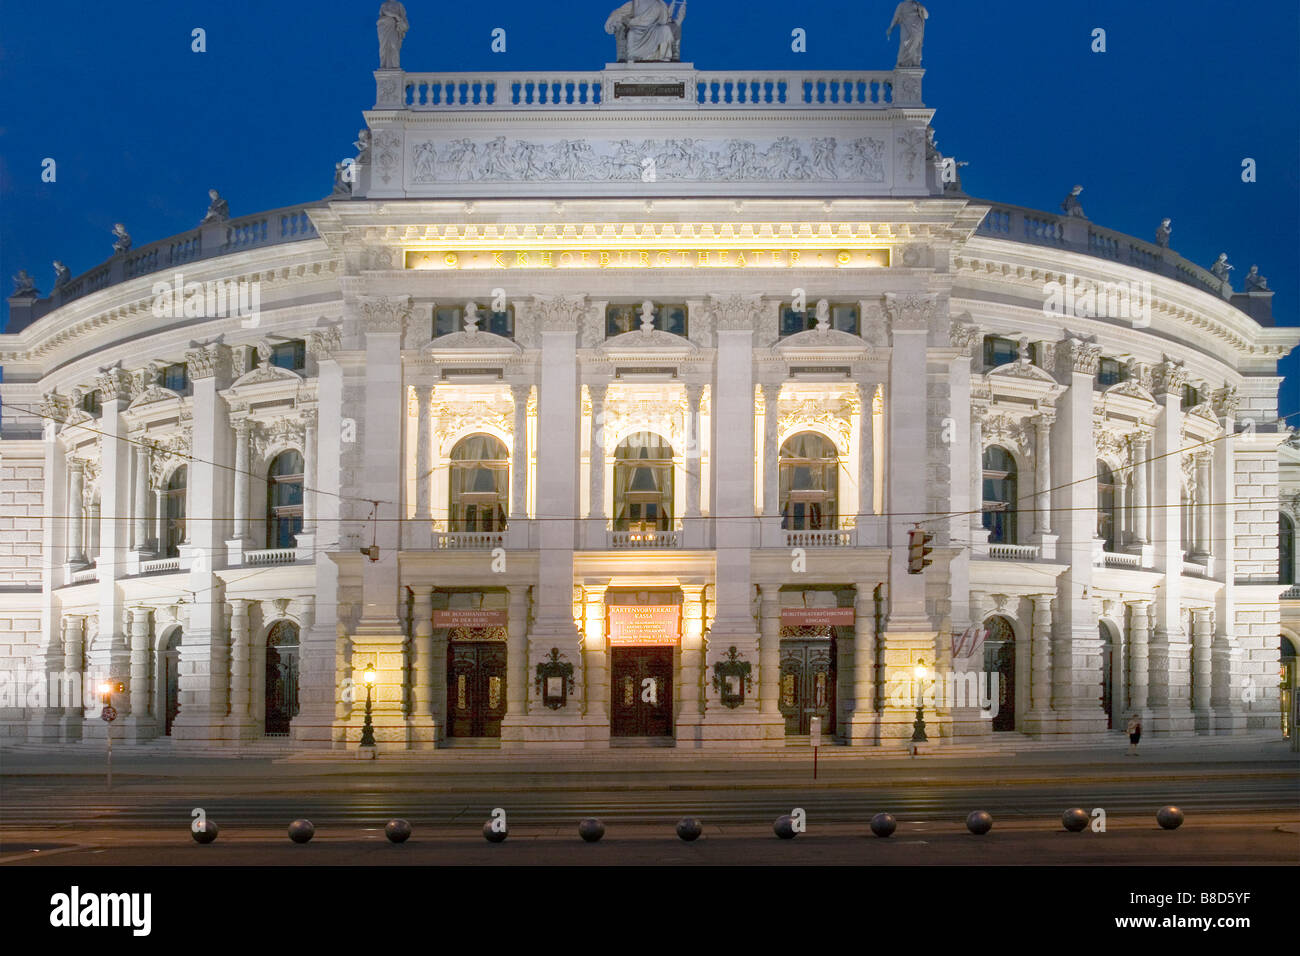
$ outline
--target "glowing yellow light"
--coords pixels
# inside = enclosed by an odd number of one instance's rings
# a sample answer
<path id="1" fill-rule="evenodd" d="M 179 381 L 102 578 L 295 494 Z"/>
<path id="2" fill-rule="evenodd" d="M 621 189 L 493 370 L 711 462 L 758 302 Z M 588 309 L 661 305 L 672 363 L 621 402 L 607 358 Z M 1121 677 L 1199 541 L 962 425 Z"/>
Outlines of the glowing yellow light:
<path id="1" fill-rule="evenodd" d="M 367 664 L 363 673 L 363 681 L 368 686 L 373 686 L 376 679 L 376 671 L 373 664 Z"/>
<path id="2" fill-rule="evenodd" d="M 925 680 L 928 676 L 928 670 L 923 660 L 915 664 L 914 671 L 915 675 L 918 680 Z"/>

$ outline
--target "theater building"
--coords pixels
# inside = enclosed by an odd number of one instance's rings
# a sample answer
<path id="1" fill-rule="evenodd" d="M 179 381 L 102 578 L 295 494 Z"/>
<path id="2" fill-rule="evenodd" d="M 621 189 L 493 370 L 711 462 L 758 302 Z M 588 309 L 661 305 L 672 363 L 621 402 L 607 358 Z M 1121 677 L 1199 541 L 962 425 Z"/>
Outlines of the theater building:
<path id="1" fill-rule="evenodd" d="M 932 143 L 921 68 L 828 73 L 714 72 L 674 63 L 618 63 L 590 72 L 458 74 L 379 70 L 361 153 L 328 200 L 227 219 L 120 253 L 48 294 L 19 290 L 0 344 L 0 650 L 10 677 L 0 719 L 7 740 L 70 742 L 104 735 L 97 696 L 71 691 L 73 675 L 111 676 L 118 739 L 194 747 L 358 748 L 369 694 L 378 748 L 778 747 L 806 743 L 817 722 L 826 743 L 904 748 L 913 733 L 919 692 L 931 746 L 1008 734 L 1095 739 L 1138 711 L 1153 734 L 1279 734 L 1280 605 L 1279 537 L 1279 445 L 1277 364 L 1299 337 L 1273 324 L 1270 291 L 1239 292 L 1169 248 L 1094 225 L 1075 204 L 1063 215 L 970 198 Z M 908 574 L 908 531 L 933 534 L 927 568 Z"/>

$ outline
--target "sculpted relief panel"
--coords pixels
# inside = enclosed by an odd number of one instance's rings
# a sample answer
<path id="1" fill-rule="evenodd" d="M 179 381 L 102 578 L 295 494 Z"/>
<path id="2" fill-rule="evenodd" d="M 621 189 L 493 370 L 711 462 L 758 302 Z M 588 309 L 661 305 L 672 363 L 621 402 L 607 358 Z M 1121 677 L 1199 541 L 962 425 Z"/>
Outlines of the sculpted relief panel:
<path id="1" fill-rule="evenodd" d="M 419 184 L 454 182 L 623 182 L 660 181 L 699 182 L 786 182 L 853 181 L 880 183 L 885 181 L 885 141 L 871 136 L 844 142 L 830 136 L 803 142 L 787 136 L 766 140 L 681 138 L 607 141 L 580 139 L 549 141 L 499 138 L 415 142 L 410 149 L 410 183 Z"/>

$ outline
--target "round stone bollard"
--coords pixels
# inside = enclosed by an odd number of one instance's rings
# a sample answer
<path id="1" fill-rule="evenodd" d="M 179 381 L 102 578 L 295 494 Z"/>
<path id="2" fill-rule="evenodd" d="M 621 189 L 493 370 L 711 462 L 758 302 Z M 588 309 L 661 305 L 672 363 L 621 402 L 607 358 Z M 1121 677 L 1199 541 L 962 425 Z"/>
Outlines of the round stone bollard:
<path id="1" fill-rule="evenodd" d="M 702 824 L 699 819 L 690 817 L 680 819 L 676 825 L 676 834 L 683 842 L 691 842 L 699 838 L 702 833 Z"/>
<path id="2" fill-rule="evenodd" d="M 1064 812 L 1062 819 L 1062 823 L 1065 829 L 1070 832 L 1081 832 L 1087 827 L 1090 820 L 1089 814 L 1083 808 L 1071 808 Z"/>
<path id="3" fill-rule="evenodd" d="M 508 829 L 494 829 L 494 825 L 495 821 L 489 820 L 483 825 L 483 835 L 486 840 L 491 843 L 500 843 L 506 840 L 508 833 Z"/>
<path id="4" fill-rule="evenodd" d="M 605 835 L 605 825 L 599 819 L 593 818 L 585 818 L 580 823 L 578 827 L 578 833 L 583 840 L 589 843 L 598 842 Z"/>
<path id="5" fill-rule="evenodd" d="M 786 840 L 794 839 L 796 832 L 793 825 L 793 818 L 789 815 L 782 815 L 775 820 L 773 826 L 774 833 L 781 839 Z"/>
<path id="6" fill-rule="evenodd" d="M 306 844 L 314 837 L 314 826 L 309 820 L 303 819 L 296 819 L 288 826 L 288 834 L 290 839 L 294 842 L 300 844 Z"/>
<path id="7" fill-rule="evenodd" d="M 884 811 L 873 816 L 870 822 L 870 827 L 873 833 L 878 837 L 887 838 L 893 835 L 897 827 L 897 823 L 895 817 L 891 814 Z"/>
<path id="8" fill-rule="evenodd" d="M 207 819 L 196 829 L 192 827 L 191 832 L 194 841 L 205 846 L 215 841 L 219 833 L 219 828 L 212 819 Z"/>
<path id="9" fill-rule="evenodd" d="M 986 811 L 972 811 L 966 818 L 966 826 L 971 833 L 977 835 L 983 835 L 988 833 L 991 829 L 993 825 L 993 817 Z"/>
<path id="10" fill-rule="evenodd" d="M 409 839 L 412 833 L 412 826 L 408 821 L 400 819 L 389 820 L 385 827 L 385 834 L 389 841 L 396 844 L 404 843 Z"/>
<path id="11" fill-rule="evenodd" d="M 1184 814 L 1178 807 L 1170 805 L 1160 808 L 1156 815 L 1157 821 L 1161 827 L 1167 830 L 1174 830 L 1181 826 L 1184 821 Z"/>

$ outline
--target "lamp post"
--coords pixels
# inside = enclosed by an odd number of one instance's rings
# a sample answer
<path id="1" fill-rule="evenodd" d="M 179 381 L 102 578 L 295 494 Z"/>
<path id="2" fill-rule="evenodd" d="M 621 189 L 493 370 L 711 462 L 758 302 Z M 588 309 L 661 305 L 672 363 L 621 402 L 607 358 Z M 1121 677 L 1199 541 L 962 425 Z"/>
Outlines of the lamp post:
<path id="1" fill-rule="evenodd" d="M 372 720 L 372 691 L 376 677 L 376 672 L 373 663 L 366 665 L 363 675 L 363 680 L 367 689 L 364 722 L 360 743 L 361 748 L 376 748 L 376 743 Z"/>
<path id="2" fill-rule="evenodd" d="M 111 790 L 112 782 L 112 723 L 116 715 L 114 709 L 111 705 L 111 699 L 112 685 L 107 681 L 103 681 L 99 686 L 102 704 L 101 717 L 106 723 L 106 760 L 107 772 L 106 789 Z"/>
<path id="3" fill-rule="evenodd" d="M 928 670 L 922 658 L 914 667 L 914 675 L 917 687 L 916 698 L 917 710 L 911 740 L 911 748 L 913 757 L 918 753 L 920 743 L 929 742 L 925 732 L 924 711 L 923 682 L 928 676 Z"/>

